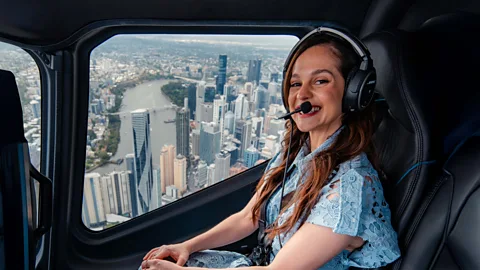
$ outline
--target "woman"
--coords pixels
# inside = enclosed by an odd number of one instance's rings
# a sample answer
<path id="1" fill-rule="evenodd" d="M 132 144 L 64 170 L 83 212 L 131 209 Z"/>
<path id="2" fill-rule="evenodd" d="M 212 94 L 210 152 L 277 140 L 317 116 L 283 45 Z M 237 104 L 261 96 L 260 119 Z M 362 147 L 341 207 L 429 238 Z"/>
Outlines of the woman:
<path id="1" fill-rule="evenodd" d="M 193 269 L 247 267 L 251 269 L 347 269 L 351 266 L 366 268 L 380 267 L 396 260 L 400 255 L 396 234 L 390 223 L 391 213 L 383 195 L 383 190 L 377 174 L 372 144 L 373 112 L 371 106 L 358 113 L 342 113 L 342 104 L 346 78 L 351 70 L 358 65 L 360 58 L 348 43 L 336 37 L 328 35 L 320 35 L 306 40 L 297 50 L 288 66 L 282 91 L 291 112 L 307 101 L 313 105 L 310 113 L 297 113 L 292 116 L 293 121 L 287 122 L 283 150 L 270 161 L 253 197 L 243 210 L 231 216 L 207 232 L 183 243 L 154 248 L 144 258 L 141 269 L 180 269 L 184 265 Z M 273 241 L 269 266 L 254 266 L 249 258 L 233 252 L 207 250 L 237 241 L 253 233 L 258 227 L 258 220 L 263 202 L 267 202 L 266 221 L 269 226 L 268 237 Z M 289 171 L 284 187 L 284 192 L 280 192 L 285 168 L 288 145 L 290 141 Z M 279 210 L 281 193 L 285 194 L 280 215 Z M 177 264 L 162 259 L 172 257 Z"/>

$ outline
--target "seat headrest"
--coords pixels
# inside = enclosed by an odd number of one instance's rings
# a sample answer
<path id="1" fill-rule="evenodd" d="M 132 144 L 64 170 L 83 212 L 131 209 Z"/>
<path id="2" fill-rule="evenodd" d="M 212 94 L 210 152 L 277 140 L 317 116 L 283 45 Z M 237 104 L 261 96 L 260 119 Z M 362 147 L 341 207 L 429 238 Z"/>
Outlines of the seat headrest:
<path id="1" fill-rule="evenodd" d="M 421 25 L 418 31 L 422 32 L 441 33 L 454 33 L 472 31 L 476 31 L 480 29 L 480 17 L 476 14 L 471 13 L 462 11 L 457 12 L 445 14 L 430 18 Z"/>
<path id="2" fill-rule="evenodd" d="M 12 143 L 27 142 L 24 135 L 22 106 L 21 104 L 19 94 L 14 75 L 10 71 L 0 70 L 0 116 L 3 116 L 2 122 L 3 126 L 9 130 L 8 131 L 0 132 L 0 146 Z"/>
<path id="3" fill-rule="evenodd" d="M 377 85 L 376 89 L 386 100 L 391 116 L 409 131 L 413 132 L 413 125 L 421 125 L 426 129 L 444 136 L 452 131 L 459 124 L 459 118 L 471 114 L 472 108 L 479 105 L 479 94 L 476 79 L 480 73 L 480 52 L 476 43 L 472 41 L 477 32 L 459 31 L 446 34 L 438 30 L 441 20 L 432 19 L 427 22 L 421 32 L 408 32 L 400 30 L 391 30 L 372 34 L 366 37 L 364 41 L 371 53 L 374 64 L 377 71 Z M 439 27 L 443 29 L 449 28 Z"/>
<path id="4" fill-rule="evenodd" d="M 430 74 L 429 60 L 424 53 L 429 49 L 424 43 L 419 43 L 421 36 L 399 30 L 391 30 L 374 33 L 366 37 L 364 41 L 370 52 L 377 74 L 377 81 L 376 90 L 386 101 L 388 105 L 390 115 L 400 124 L 406 129 L 412 133 L 414 132 L 414 124 L 422 124 L 429 125 L 430 121 L 433 117 L 432 113 L 433 109 L 432 102 L 438 99 L 438 95 L 429 95 L 428 91 L 424 91 L 427 86 L 426 81 L 432 80 L 435 76 L 428 78 Z"/>

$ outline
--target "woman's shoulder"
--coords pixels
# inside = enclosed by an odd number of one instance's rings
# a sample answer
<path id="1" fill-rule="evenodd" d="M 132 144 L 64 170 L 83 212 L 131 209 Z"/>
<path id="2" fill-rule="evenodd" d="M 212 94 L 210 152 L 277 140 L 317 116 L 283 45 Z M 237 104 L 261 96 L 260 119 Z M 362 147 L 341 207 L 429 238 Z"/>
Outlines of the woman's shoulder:
<path id="1" fill-rule="evenodd" d="M 347 174 L 351 174 L 353 173 L 358 174 L 364 177 L 379 177 L 377 172 L 368 158 L 366 153 L 362 152 L 362 153 L 340 164 L 339 165 L 337 176 L 341 176 Z"/>

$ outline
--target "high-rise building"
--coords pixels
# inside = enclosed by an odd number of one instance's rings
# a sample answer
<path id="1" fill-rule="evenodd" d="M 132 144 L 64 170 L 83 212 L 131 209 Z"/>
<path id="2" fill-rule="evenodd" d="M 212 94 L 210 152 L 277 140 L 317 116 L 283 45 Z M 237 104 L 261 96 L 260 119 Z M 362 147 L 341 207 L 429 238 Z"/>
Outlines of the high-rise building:
<path id="1" fill-rule="evenodd" d="M 198 179 L 197 186 L 200 187 L 204 187 L 207 183 L 207 168 L 208 166 L 206 162 L 202 160 L 200 160 L 197 169 L 198 175 Z"/>
<path id="2" fill-rule="evenodd" d="M 201 122 L 201 117 L 202 117 L 200 108 L 201 106 L 204 102 L 205 90 L 206 83 L 205 81 L 201 81 L 197 84 L 196 91 L 196 108 L 195 119 L 197 122 Z"/>
<path id="3" fill-rule="evenodd" d="M 226 97 L 227 103 L 230 103 L 235 100 L 236 96 L 236 89 L 235 85 L 231 84 L 232 83 L 227 83 L 224 87 L 224 94 Z"/>
<path id="4" fill-rule="evenodd" d="M 187 162 L 185 157 L 181 155 L 177 155 L 177 156 L 174 161 L 174 184 L 175 186 L 180 192 L 182 195 L 187 189 Z"/>
<path id="5" fill-rule="evenodd" d="M 190 113 L 190 119 L 194 120 L 195 119 L 194 116 L 196 111 L 197 105 L 196 107 L 197 99 L 196 94 L 197 88 L 196 84 L 192 83 L 193 84 L 189 84 L 187 88 L 188 94 L 188 106 Z"/>
<path id="6" fill-rule="evenodd" d="M 184 156 L 188 158 L 190 155 L 190 147 L 189 143 L 190 127 L 189 117 L 190 113 L 188 108 L 181 108 L 176 111 L 176 154 Z"/>
<path id="7" fill-rule="evenodd" d="M 230 153 L 227 151 L 221 151 L 220 153 L 216 154 L 215 165 L 215 181 L 219 182 L 229 177 L 230 161 Z"/>
<path id="8" fill-rule="evenodd" d="M 257 138 L 260 138 L 262 133 L 263 133 L 263 117 L 254 117 L 250 120 L 252 120 L 252 131 L 255 135 L 256 133 Z"/>
<path id="9" fill-rule="evenodd" d="M 216 183 L 215 174 L 215 164 L 212 164 L 207 167 L 207 185 L 210 186 Z"/>
<path id="10" fill-rule="evenodd" d="M 174 162 L 176 150 L 175 152 L 175 146 L 171 145 L 164 145 L 162 148 L 160 158 L 160 173 L 161 171 L 160 177 L 162 181 L 161 182 L 161 189 L 162 193 L 166 193 L 166 187 L 172 185 L 174 185 Z"/>
<path id="11" fill-rule="evenodd" d="M 258 160 L 260 155 L 259 154 L 258 150 L 252 145 L 247 149 L 245 150 L 244 159 L 244 164 L 249 168 L 253 167 Z"/>
<path id="12" fill-rule="evenodd" d="M 209 102 L 206 102 L 201 104 L 199 109 L 196 110 L 200 113 L 199 123 L 200 122 L 212 122 L 213 120 L 213 113 L 214 109 L 213 107 L 213 103 Z"/>
<path id="13" fill-rule="evenodd" d="M 269 124 L 268 135 L 272 135 L 276 136 L 278 135 L 278 131 L 281 131 L 285 129 L 285 121 L 280 119 L 272 119 Z"/>
<path id="14" fill-rule="evenodd" d="M 200 159 L 204 160 L 209 164 L 215 163 L 215 155 L 220 152 L 220 144 L 221 136 L 218 124 L 211 122 L 209 123 L 205 122 L 201 122 L 200 139 Z"/>
<path id="15" fill-rule="evenodd" d="M 278 83 L 279 81 L 279 73 L 271 73 L 270 81 L 273 82 L 274 82 Z"/>
<path id="16" fill-rule="evenodd" d="M 249 82 L 246 82 L 244 86 L 244 93 L 246 93 L 246 97 L 250 100 L 252 100 L 253 96 L 254 88 L 253 83 Z"/>
<path id="17" fill-rule="evenodd" d="M 153 179 L 152 198 L 151 202 L 152 208 L 152 210 L 158 208 L 162 206 L 162 195 L 161 186 L 162 188 L 161 181 L 161 173 L 159 169 L 154 169 L 153 172 Z"/>
<path id="18" fill-rule="evenodd" d="M 224 149 L 225 151 L 229 152 L 230 156 L 230 167 L 234 165 L 237 162 L 238 158 L 238 149 L 233 142 L 229 142 Z"/>
<path id="19" fill-rule="evenodd" d="M 260 80 L 261 80 L 261 66 L 262 60 L 250 60 L 249 63 L 248 71 L 247 76 L 247 81 L 250 82 L 256 82 L 257 86 L 258 85 Z"/>
<path id="20" fill-rule="evenodd" d="M 196 156 L 199 156 L 200 154 L 200 129 L 197 128 L 192 131 L 192 154 Z"/>
<path id="21" fill-rule="evenodd" d="M 207 84 L 205 87 L 204 102 L 207 103 L 213 103 L 214 98 L 216 93 L 216 86 L 211 84 Z"/>
<path id="22" fill-rule="evenodd" d="M 224 126 L 224 128 L 228 130 L 229 134 L 233 134 L 234 133 L 235 123 L 235 116 L 233 112 L 232 111 L 228 111 L 225 115 Z"/>
<path id="23" fill-rule="evenodd" d="M 237 97 L 237 99 L 235 101 L 235 119 L 243 119 L 244 111 L 244 103 L 245 97 L 243 94 L 239 94 Z"/>
<path id="24" fill-rule="evenodd" d="M 268 108 L 269 102 L 269 93 L 267 89 L 264 86 L 260 85 L 259 85 L 255 91 L 255 109 L 264 109 Z"/>
<path id="25" fill-rule="evenodd" d="M 128 178 L 129 176 L 130 195 L 131 201 L 132 217 L 135 217 L 139 215 L 139 211 L 138 190 L 138 184 L 136 180 L 137 178 L 135 172 L 135 155 L 132 153 L 125 155 L 125 159 L 126 169 L 128 173 L 129 171 Z"/>
<path id="26" fill-rule="evenodd" d="M 227 55 L 219 55 L 219 67 L 217 80 L 216 85 L 216 93 L 222 95 L 224 94 L 224 88 L 226 81 L 227 61 Z"/>
<path id="27" fill-rule="evenodd" d="M 106 220 L 106 217 L 103 204 L 100 174 L 96 173 L 87 173 L 84 177 L 83 207 L 82 210 L 82 218 L 84 223 L 88 228 L 97 227 L 104 225 Z"/>
<path id="28" fill-rule="evenodd" d="M 222 147 L 224 142 L 224 116 L 226 112 L 227 108 L 227 105 L 225 96 L 221 95 L 216 95 L 214 101 L 213 122 L 219 124 L 220 136 L 221 134 L 220 141 L 220 147 Z"/>
<path id="29" fill-rule="evenodd" d="M 135 175 L 137 178 L 139 205 L 141 209 L 141 214 L 148 212 L 151 198 L 151 189 L 153 184 L 152 159 L 150 133 L 150 119 L 149 112 L 143 108 L 135 111 L 131 112 L 132 127 L 133 133 L 133 144 L 135 158 L 134 163 L 135 171 Z"/>
<path id="30" fill-rule="evenodd" d="M 102 192 L 103 202 L 105 214 L 112 214 L 124 216 L 131 216 L 131 202 L 129 177 L 129 173 L 125 171 L 119 172 L 114 171 L 108 174 L 108 176 L 102 178 L 101 185 L 102 183 Z"/>
<path id="31" fill-rule="evenodd" d="M 35 118 L 40 118 L 41 113 L 40 104 L 38 101 L 34 100 L 33 99 L 30 103 L 34 119 Z"/>
<path id="32" fill-rule="evenodd" d="M 239 140 L 241 144 L 239 148 L 239 158 L 243 159 L 244 157 L 244 152 L 251 144 L 252 128 L 252 124 L 251 120 L 238 120 L 236 121 L 235 134 L 235 138 Z"/>

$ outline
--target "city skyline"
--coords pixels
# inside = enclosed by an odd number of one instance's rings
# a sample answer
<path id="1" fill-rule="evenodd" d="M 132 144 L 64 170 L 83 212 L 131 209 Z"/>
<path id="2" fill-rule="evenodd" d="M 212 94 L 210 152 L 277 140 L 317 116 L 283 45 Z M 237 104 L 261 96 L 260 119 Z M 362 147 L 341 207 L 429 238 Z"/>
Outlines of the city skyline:
<path id="1" fill-rule="evenodd" d="M 91 54 L 89 108 L 84 203 L 82 217 L 87 227 L 97 230 L 122 222 L 172 202 L 208 186 L 215 184 L 270 158 L 279 150 L 282 124 L 274 119 L 285 111 L 281 107 L 280 89 L 281 71 L 284 59 L 297 38 L 285 37 L 292 42 L 280 50 L 274 36 L 204 36 L 176 35 L 136 36 L 124 35 L 114 37 L 93 50 Z M 129 110 L 121 109 L 126 106 L 124 98 L 136 85 L 157 80 L 165 81 L 172 91 L 166 94 L 172 104 L 166 107 L 154 105 L 133 107 Z M 38 80 L 21 81 L 26 108 L 25 113 L 31 124 L 26 126 L 29 138 L 36 137 L 38 144 L 29 143 L 31 149 L 40 149 L 40 93 Z M 167 110 L 173 112 L 173 116 L 163 119 L 175 134 L 159 148 L 157 139 L 150 134 L 158 125 L 158 115 L 167 114 Z M 180 90 L 185 89 L 181 102 L 174 101 Z M 116 164 L 111 171 L 101 169 L 109 164 Z M 148 95 L 136 97 L 140 100 L 149 100 Z M 120 132 L 127 123 L 131 130 Z M 35 66 L 31 66 L 27 75 L 33 72 Z M 120 157 L 114 153 L 122 148 Z"/>

